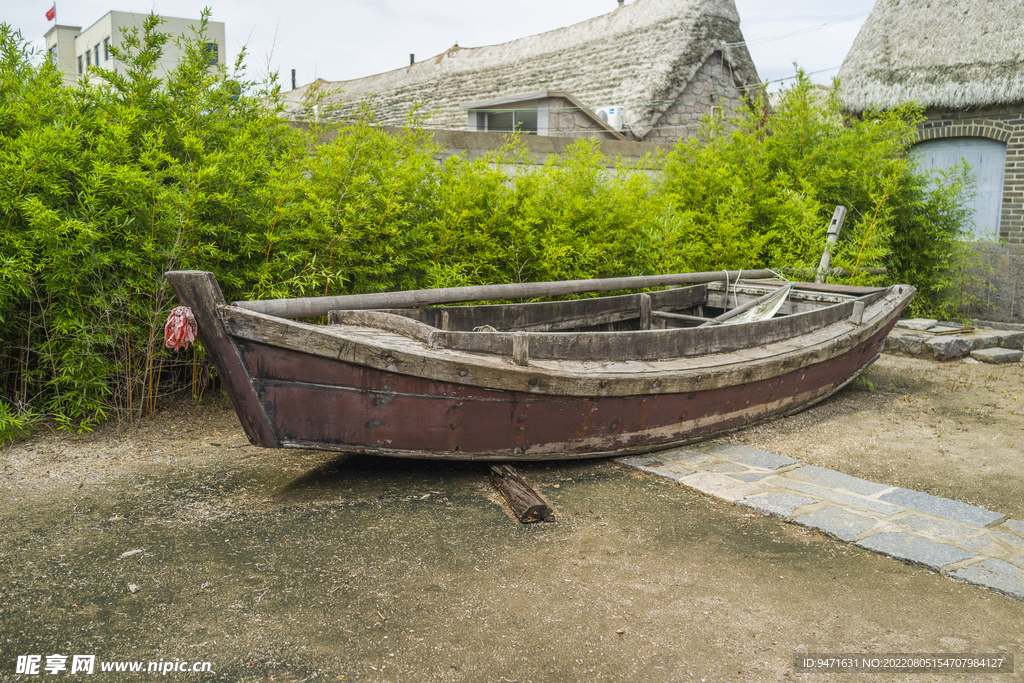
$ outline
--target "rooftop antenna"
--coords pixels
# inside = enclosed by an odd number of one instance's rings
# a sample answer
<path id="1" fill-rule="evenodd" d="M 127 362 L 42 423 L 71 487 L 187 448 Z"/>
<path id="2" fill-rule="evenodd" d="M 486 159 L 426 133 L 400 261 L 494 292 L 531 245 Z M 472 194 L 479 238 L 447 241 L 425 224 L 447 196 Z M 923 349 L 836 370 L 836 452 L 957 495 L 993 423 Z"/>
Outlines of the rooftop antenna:
<path id="1" fill-rule="evenodd" d="M 409 57 L 410 59 L 410 66 L 414 64 L 415 62 L 415 57 L 414 53 L 410 53 Z"/>
<path id="2" fill-rule="evenodd" d="M 291 82 L 292 90 L 296 90 L 296 69 L 291 69 Z"/>

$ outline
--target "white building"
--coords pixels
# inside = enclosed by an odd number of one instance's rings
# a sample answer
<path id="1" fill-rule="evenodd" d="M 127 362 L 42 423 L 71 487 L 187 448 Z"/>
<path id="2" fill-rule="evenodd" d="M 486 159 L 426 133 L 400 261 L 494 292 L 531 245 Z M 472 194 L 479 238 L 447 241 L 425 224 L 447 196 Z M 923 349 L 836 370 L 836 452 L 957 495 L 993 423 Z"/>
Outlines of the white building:
<path id="1" fill-rule="evenodd" d="M 45 34 L 47 52 L 69 80 L 75 80 L 92 66 L 121 71 L 122 63 L 114 58 L 110 50 L 111 46 L 120 46 L 123 34 L 137 27 L 141 39 L 143 24 L 149 14 L 118 11 L 110 11 L 99 20 L 83 31 L 81 27 L 56 25 Z M 162 56 L 157 64 L 154 76 L 165 77 L 179 62 L 182 52 L 173 41 L 174 37 L 182 36 L 191 37 L 201 24 L 201 20 L 170 17 L 160 17 L 164 20 L 156 30 L 173 36 L 164 46 Z M 225 23 L 209 21 L 207 25 L 206 43 L 210 64 L 224 63 Z"/>

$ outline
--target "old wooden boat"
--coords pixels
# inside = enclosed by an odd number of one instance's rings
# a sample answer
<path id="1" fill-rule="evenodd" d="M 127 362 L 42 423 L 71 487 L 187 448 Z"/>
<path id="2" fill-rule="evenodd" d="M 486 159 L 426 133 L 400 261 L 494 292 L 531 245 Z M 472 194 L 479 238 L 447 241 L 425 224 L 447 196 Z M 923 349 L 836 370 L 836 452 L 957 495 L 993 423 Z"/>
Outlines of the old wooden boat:
<path id="1" fill-rule="evenodd" d="M 764 299 L 784 284 L 769 271 L 685 274 L 554 283 L 535 283 L 271 301 L 226 302 L 212 273 L 178 270 L 166 274 L 182 303 L 192 308 L 204 348 L 211 355 L 250 441 L 257 446 L 320 449 L 403 457 L 470 460 L 530 460 L 597 457 L 655 451 L 701 440 L 751 423 L 801 410 L 833 394 L 863 372 L 878 357 L 888 333 L 916 290 L 906 285 L 876 288 L 796 283 L 774 318 L 731 325 L 711 322 Z M 444 304 L 662 287 L 656 291 L 545 302 L 457 306 Z M 320 317 L 326 324 L 303 322 Z"/>

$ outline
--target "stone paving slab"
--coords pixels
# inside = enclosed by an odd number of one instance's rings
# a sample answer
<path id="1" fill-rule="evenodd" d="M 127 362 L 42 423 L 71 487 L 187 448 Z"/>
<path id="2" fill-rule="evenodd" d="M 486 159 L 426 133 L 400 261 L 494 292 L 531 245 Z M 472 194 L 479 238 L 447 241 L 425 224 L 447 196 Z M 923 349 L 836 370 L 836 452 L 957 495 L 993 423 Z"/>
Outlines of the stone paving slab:
<path id="1" fill-rule="evenodd" d="M 708 449 L 707 453 L 719 456 L 725 459 L 750 466 L 774 470 L 793 465 L 802 464 L 798 460 L 762 451 L 741 445 L 733 444 L 722 444 Z"/>
<path id="2" fill-rule="evenodd" d="M 681 466 L 687 466 L 695 468 L 711 463 L 717 462 L 720 459 L 701 451 L 697 451 L 686 449 L 678 449 L 678 450 L 659 452 L 658 457 L 661 461 Z"/>
<path id="3" fill-rule="evenodd" d="M 1024 570 L 1018 567 L 998 559 L 990 559 L 982 562 L 964 567 L 950 573 L 949 576 L 977 585 L 983 586 L 1011 596 L 1024 601 Z"/>
<path id="4" fill-rule="evenodd" d="M 1005 518 L 1005 516 L 982 508 L 916 491 L 900 488 L 879 497 L 880 500 L 923 512 L 939 517 L 979 527 L 984 527 Z"/>
<path id="5" fill-rule="evenodd" d="M 792 481 L 788 476 L 772 482 L 778 486 L 814 496 L 818 498 L 850 507 L 854 507 L 884 515 L 893 515 L 905 512 L 903 508 L 888 504 L 872 499 L 859 497 L 815 486 L 798 481 Z"/>
<path id="6" fill-rule="evenodd" d="M 866 496 L 870 496 L 890 490 L 892 487 L 886 486 L 817 466 L 805 465 L 787 474 L 788 478 L 802 481 L 807 483 L 829 488 L 844 489 L 848 491 Z"/>
<path id="7" fill-rule="evenodd" d="M 765 493 L 742 500 L 739 504 L 744 507 L 748 507 L 764 514 L 785 519 L 790 516 L 798 509 L 805 506 L 820 502 L 816 499 L 789 493 Z"/>
<path id="8" fill-rule="evenodd" d="M 1016 520 L 1007 520 L 1001 525 L 1009 530 L 1014 532 L 1023 537 L 1024 537 L 1024 521 Z"/>
<path id="9" fill-rule="evenodd" d="M 937 571 L 941 571 L 943 567 L 977 557 L 977 553 L 957 548 L 951 545 L 930 540 L 912 533 L 902 531 L 900 532 L 883 532 L 858 541 L 856 545 Z"/>
<path id="10" fill-rule="evenodd" d="M 970 351 L 970 356 L 976 360 L 988 363 L 995 364 L 1012 363 L 1020 361 L 1024 355 L 1024 351 L 1001 348 L 993 348 L 977 349 Z"/>
<path id="11" fill-rule="evenodd" d="M 680 482 L 700 492 L 729 502 L 736 503 L 756 494 L 757 490 L 750 486 L 718 474 L 712 473 L 708 474 L 695 474 Z"/>
<path id="12" fill-rule="evenodd" d="M 878 523 L 875 519 L 854 513 L 839 507 L 829 506 L 797 517 L 794 522 L 803 526 L 817 529 L 831 536 L 850 543 L 855 542 L 858 535 L 874 527 Z"/>
<path id="13" fill-rule="evenodd" d="M 896 523 L 909 530 L 920 532 L 949 541 L 957 541 L 978 534 L 978 528 L 960 523 L 914 514 L 901 519 Z"/>
<path id="14" fill-rule="evenodd" d="M 914 564 L 1024 600 L 1024 521 L 1007 519 L 1004 515 L 979 507 L 902 488 L 895 488 L 737 444 L 720 444 L 701 448 L 672 450 L 652 455 L 619 458 L 618 463 L 677 482 L 703 493 L 767 515 L 786 519 L 846 542 Z"/>

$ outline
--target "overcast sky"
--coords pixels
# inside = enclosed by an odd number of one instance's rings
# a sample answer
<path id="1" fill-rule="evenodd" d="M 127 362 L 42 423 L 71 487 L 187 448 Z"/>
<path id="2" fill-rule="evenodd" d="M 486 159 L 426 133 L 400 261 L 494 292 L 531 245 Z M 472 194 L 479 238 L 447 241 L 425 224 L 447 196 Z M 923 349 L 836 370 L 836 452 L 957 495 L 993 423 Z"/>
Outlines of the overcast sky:
<path id="1" fill-rule="evenodd" d="M 57 0 L 57 22 L 87 28 L 111 9 L 197 18 L 204 6 L 212 7 L 212 19 L 226 23 L 227 53 L 232 59 L 242 46 L 248 46 L 250 76 L 263 76 L 269 71 L 279 71 L 282 85 L 290 89 L 290 69 L 296 69 L 299 86 L 321 77 L 330 81 L 356 78 L 406 66 L 411 52 L 419 60 L 438 54 L 456 43 L 465 48 L 495 44 L 573 24 L 616 9 L 616 0 L 518 0 L 514 2 L 480 2 L 476 0 L 273 0 Z M 794 75 L 793 62 L 812 73 L 815 82 L 830 83 L 875 0 L 848 0 L 842 4 L 817 0 L 735 0 L 741 19 L 741 28 L 762 80 L 771 82 Z M 0 0 L 0 22 L 9 23 L 41 49 L 45 32 L 54 24 L 44 17 L 53 0 Z"/>

